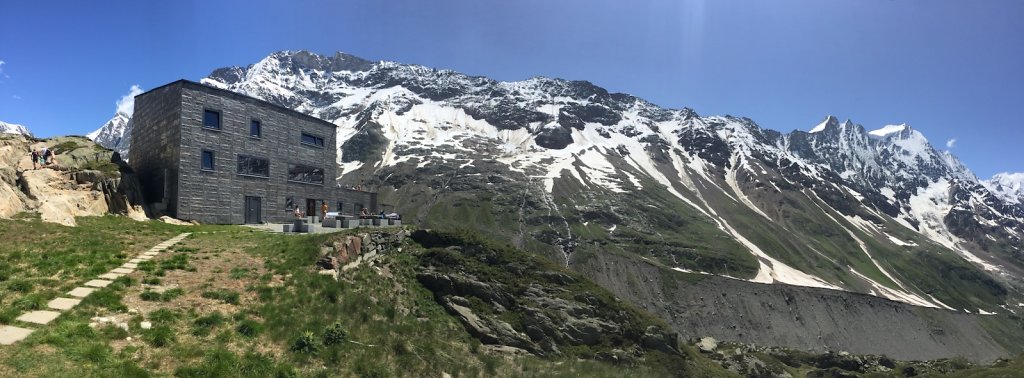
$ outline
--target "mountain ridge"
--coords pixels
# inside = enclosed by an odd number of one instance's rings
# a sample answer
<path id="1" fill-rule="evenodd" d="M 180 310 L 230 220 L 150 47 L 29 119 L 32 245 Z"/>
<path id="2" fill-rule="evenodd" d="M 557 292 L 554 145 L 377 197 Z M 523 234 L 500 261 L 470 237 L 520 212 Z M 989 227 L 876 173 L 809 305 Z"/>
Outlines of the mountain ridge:
<path id="1" fill-rule="evenodd" d="M 501 212 L 519 213 L 506 237 L 523 244 L 537 243 L 567 264 L 593 250 L 587 243 L 613 240 L 619 248 L 633 248 L 631 242 L 617 240 L 623 232 L 639 232 L 636 241 L 675 235 L 680 242 L 659 241 L 643 257 L 676 262 L 681 270 L 743 276 L 756 282 L 779 282 L 863 292 L 918 305 L 961 310 L 965 306 L 1012 312 L 1007 296 L 1019 297 L 1021 266 L 1019 244 L 1024 209 L 995 195 L 948 151 L 936 151 L 921 133 L 906 126 L 877 136 L 848 120 L 841 124 L 832 115 L 811 131 L 780 132 L 761 128 L 747 117 L 700 116 L 691 109 L 666 109 L 628 94 L 611 93 L 589 82 L 542 78 L 507 83 L 445 70 L 385 61 L 373 62 L 341 53 L 329 57 L 302 51 L 274 53 L 254 65 L 219 68 L 201 82 L 266 100 L 338 123 L 340 182 L 369 183 L 382 188 L 382 196 L 402 201 L 404 209 L 428 223 L 439 210 L 455 210 L 454 197 L 502 198 Z M 670 214 L 621 215 L 630 195 L 653 201 L 653 194 L 680 207 Z M 747 250 L 748 257 L 678 233 L 682 221 L 705 225 L 708 238 L 728 238 L 730 247 Z M 970 295 L 935 277 L 940 270 L 954 267 L 971 273 L 961 279 Z M 913 273 L 905 254 L 927 252 L 939 270 Z M 521 185 L 521 206 L 492 187 Z M 790 242 L 770 234 L 788 232 L 807 238 Z M 449 175 L 447 182 L 421 178 L 430 172 Z M 429 193 L 432 202 L 421 203 L 411 197 Z M 596 213 L 603 232 L 588 225 Z M 643 232 L 644 225 L 662 227 L 651 234 Z"/>
<path id="2" fill-rule="evenodd" d="M 31 132 L 27 127 L 23 125 L 4 122 L 0 120 L 0 134 L 19 134 L 31 137 L 34 135 Z"/>

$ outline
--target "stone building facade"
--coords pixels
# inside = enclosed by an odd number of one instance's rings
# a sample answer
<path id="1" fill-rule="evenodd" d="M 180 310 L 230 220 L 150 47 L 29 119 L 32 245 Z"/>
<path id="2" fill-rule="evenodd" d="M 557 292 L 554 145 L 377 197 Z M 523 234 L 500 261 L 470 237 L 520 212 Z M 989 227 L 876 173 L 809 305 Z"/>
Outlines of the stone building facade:
<path id="1" fill-rule="evenodd" d="M 281 222 L 293 219 L 294 206 L 311 215 L 320 213 L 321 203 L 326 202 L 330 210 L 355 216 L 363 206 L 374 212 L 378 209 L 376 193 L 341 188 L 336 185 L 337 157 L 335 124 L 251 97 L 185 80 L 178 80 L 136 96 L 128 162 L 139 176 L 145 200 L 172 217 L 206 223 L 229 224 Z"/>

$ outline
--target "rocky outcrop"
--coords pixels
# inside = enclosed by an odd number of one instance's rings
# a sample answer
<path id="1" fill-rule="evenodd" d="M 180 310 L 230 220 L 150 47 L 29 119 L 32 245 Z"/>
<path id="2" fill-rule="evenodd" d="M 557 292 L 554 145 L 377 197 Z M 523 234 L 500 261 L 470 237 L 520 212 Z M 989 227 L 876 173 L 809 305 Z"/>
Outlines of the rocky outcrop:
<path id="1" fill-rule="evenodd" d="M 469 308 L 469 301 L 465 298 L 457 296 L 444 296 L 441 300 L 443 306 L 453 315 L 457 317 L 471 334 L 485 344 L 506 346 L 539 354 L 544 353 L 532 342 L 528 336 L 516 330 L 508 323 L 494 317 L 480 317 Z"/>
<path id="2" fill-rule="evenodd" d="M 987 362 L 1021 353 L 1018 340 L 1024 337 L 1024 330 L 1016 321 L 1002 315 L 987 316 L 909 305 L 859 293 L 775 284 L 761 284 L 723 277 L 676 272 L 655 265 L 607 253 L 598 255 L 578 267 L 596 281 L 623 299 L 667 321 L 675 331 L 690 339 L 709 337 L 719 340 L 749 344 L 778 346 L 817 353 L 844 351 L 856 354 L 886 355 L 901 360 L 928 360 L 961 356 L 973 361 Z M 643 286 L 627 283 L 643 281 Z"/>
<path id="3" fill-rule="evenodd" d="M 569 346 L 596 346 L 600 344 L 614 343 L 622 349 L 638 351 L 642 349 L 656 350 L 670 354 L 678 354 L 677 335 L 656 325 L 649 325 L 640 331 L 635 323 L 624 313 L 617 312 L 603 299 L 585 292 L 575 294 L 570 290 L 552 281 L 537 281 L 526 279 L 519 286 L 489 279 L 485 279 L 466 271 L 453 271 L 434 265 L 423 266 L 417 274 L 417 280 L 433 292 L 439 303 L 460 320 L 469 332 L 485 344 L 512 346 L 541 356 L 562 354 L 560 349 Z M 555 278 L 565 273 L 543 272 Z"/>
<path id="4" fill-rule="evenodd" d="M 74 176 L 76 174 L 49 169 L 39 169 L 22 172 L 20 176 L 24 191 L 28 197 L 33 199 L 36 205 L 33 210 L 39 213 L 42 221 L 62 224 L 69 226 L 76 226 L 75 217 L 80 216 L 94 216 L 106 214 L 109 209 L 106 198 L 102 190 L 94 189 L 103 186 L 103 180 L 79 183 Z"/>
<path id="5" fill-rule="evenodd" d="M 651 352 L 660 353 L 682 361 L 678 335 L 663 324 L 625 305 L 592 283 L 546 261 L 518 250 L 494 247 L 474 239 L 464 240 L 460 235 L 427 231 L 385 230 L 332 237 L 320 246 L 320 257 L 315 265 L 319 273 L 340 278 L 351 268 L 378 265 L 387 254 L 401 253 L 408 237 L 429 249 L 414 252 L 418 262 L 415 275 L 417 281 L 433 293 L 436 301 L 491 352 L 545 356 L 572 356 L 601 359 L 618 363 L 630 363 Z"/>
<path id="6" fill-rule="evenodd" d="M 0 170 L 0 217 L 10 217 L 20 212 L 38 212 L 42 221 L 72 226 L 76 225 L 75 216 L 96 216 L 111 213 L 125 215 L 137 220 L 147 220 L 147 210 L 137 204 L 142 204 L 138 183 L 129 169 L 124 170 L 117 154 L 101 148 L 81 137 L 62 137 L 41 141 L 31 140 L 21 136 L 12 137 L 6 136 L 0 142 L 0 160 L 6 164 Z M 34 167 L 29 155 L 31 150 L 38 149 L 48 145 L 56 154 L 55 163 L 42 167 Z"/>
<path id="7" fill-rule="evenodd" d="M 8 218 L 32 206 L 34 202 L 19 189 L 20 185 L 20 181 L 16 171 L 8 167 L 0 167 L 0 218 Z"/>
<path id="8" fill-rule="evenodd" d="M 603 290 L 572 273 L 539 258 L 514 249 L 497 247 L 471 238 L 465 240 L 455 234 L 424 231 L 417 231 L 411 234 L 413 239 L 429 249 L 419 255 L 420 265 L 416 274 L 417 281 L 433 292 L 437 302 L 460 321 L 472 335 L 485 344 L 521 349 L 540 356 L 577 355 L 582 352 L 590 357 L 620 362 L 634 360 L 653 350 L 671 356 L 681 356 L 678 335 L 653 319 L 640 314 L 615 299 Z"/>

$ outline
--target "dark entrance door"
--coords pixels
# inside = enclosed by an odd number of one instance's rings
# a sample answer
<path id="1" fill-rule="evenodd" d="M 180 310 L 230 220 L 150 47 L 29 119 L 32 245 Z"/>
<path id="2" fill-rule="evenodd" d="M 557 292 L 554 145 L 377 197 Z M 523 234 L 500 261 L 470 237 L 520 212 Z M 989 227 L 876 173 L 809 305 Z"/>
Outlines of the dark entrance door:
<path id="1" fill-rule="evenodd" d="M 307 199 L 306 202 L 306 214 L 307 216 L 311 216 L 318 215 L 318 204 L 316 199 Z"/>
<path id="2" fill-rule="evenodd" d="M 244 216 L 246 224 L 257 224 L 262 223 L 261 216 L 261 197 L 251 196 L 245 196 L 245 205 Z"/>

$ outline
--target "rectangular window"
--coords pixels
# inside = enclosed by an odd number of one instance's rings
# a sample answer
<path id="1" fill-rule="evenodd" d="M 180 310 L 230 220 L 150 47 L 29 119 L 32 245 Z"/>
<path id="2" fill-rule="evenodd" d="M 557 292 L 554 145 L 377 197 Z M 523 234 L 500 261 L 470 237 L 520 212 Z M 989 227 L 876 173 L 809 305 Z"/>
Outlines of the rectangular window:
<path id="1" fill-rule="evenodd" d="M 213 171 L 215 167 L 214 164 L 214 152 L 209 150 L 202 150 L 201 155 L 201 169 L 206 170 Z"/>
<path id="2" fill-rule="evenodd" d="M 238 155 L 237 173 L 243 175 L 249 175 L 267 177 L 269 176 L 269 161 L 268 159 L 242 155 Z"/>
<path id="3" fill-rule="evenodd" d="M 363 205 L 360 203 L 354 203 L 353 210 L 353 214 L 360 214 L 361 216 L 361 212 L 363 208 Z"/>
<path id="4" fill-rule="evenodd" d="M 301 144 L 324 148 L 324 140 L 322 137 L 315 135 L 306 133 L 302 133 L 301 138 Z"/>
<path id="5" fill-rule="evenodd" d="M 343 202 L 338 201 L 337 204 L 336 211 L 340 214 L 344 213 L 343 212 Z"/>
<path id="6" fill-rule="evenodd" d="M 220 112 L 215 111 L 211 110 L 204 110 L 203 123 L 203 127 L 211 129 L 220 130 L 221 128 L 221 121 Z"/>
<path id="7" fill-rule="evenodd" d="M 320 168 L 293 164 L 288 164 L 288 181 L 316 184 L 322 185 L 324 182 L 324 169 Z"/>
<path id="8" fill-rule="evenodd" d="M 285 197 L 285 210 L 290 211 L 294 210 L 294 198 L 292 197 Z"/>
<path id="9" fill-rule="evenodd" d="M 251 137 L 260 138 L 262 137 L 261 122 L 257 120 L 252 120 L 250 124 L 250 135 Z"/>

